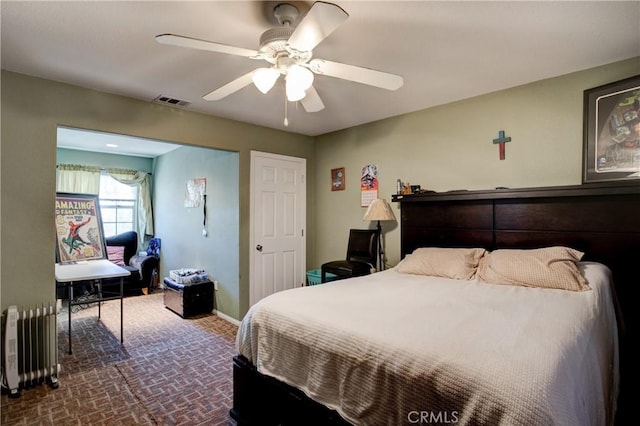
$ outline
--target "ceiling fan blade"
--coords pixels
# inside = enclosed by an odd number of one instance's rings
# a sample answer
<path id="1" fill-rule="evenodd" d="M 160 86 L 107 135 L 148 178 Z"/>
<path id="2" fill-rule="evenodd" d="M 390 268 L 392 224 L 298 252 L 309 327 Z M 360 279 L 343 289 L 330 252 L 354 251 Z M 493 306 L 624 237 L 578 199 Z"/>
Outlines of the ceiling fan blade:
<path id="1" fill-rule="evenodd" d="M 315 73 L 322 75 L 326 75 L 360 83 L 390 90 L 396 90 L 403 86 L 403 77 L 396 75 L 367 68 L 340 63 L 319 59 L 314 59 L 309 62 L 309 68 Z"/>
<path id="2" fill-rule="evenodd" d="M 321 110 L 325 107 L 319 95 L 313 86 L 310 86 L 307 90 L 304 98 L 300 100 L 306 112 L 316 112 Z"/>
<path id="3" fill-rule="evenodd" d="M 207 94 L 202 98 L 208 101 L 216 101 L 220 100 L 233 93 L 251 84 L 254 71 L 248 73 Z"/>
<path id="4" fill-rule="evenodd" d="M 162 34 L 155 37 L 157 42 L 163 44 L 202 50 L 247 57 L 251 58 L 257 56 L 258 52 L 254 50 L 237 47 L 224 44 L 171 34 Z"/>
<path id="5" fill-rule="evenodd" d="M 292 34 L 288 41 L 288 46 L 298 51 L 310 51 L 342 24 L 349 16 L 343 9 L 336 5 L 330 3 L 320 2 L 315 2 L 309 11 L 303 18 Z"/>

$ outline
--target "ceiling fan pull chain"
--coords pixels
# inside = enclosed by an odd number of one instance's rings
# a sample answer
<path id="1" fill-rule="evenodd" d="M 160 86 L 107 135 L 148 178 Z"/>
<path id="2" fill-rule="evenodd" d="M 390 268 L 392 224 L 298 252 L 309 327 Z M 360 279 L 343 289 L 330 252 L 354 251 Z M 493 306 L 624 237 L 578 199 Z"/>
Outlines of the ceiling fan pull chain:
<path id="1" fill-rule="evenodd" d="M 288 127 L 289 122 L 288 121 L 288 104 L 286 96 L 286 94 L 285 93 L 284 100 L 284 123 L 283 123 L 285 127 Z"/>

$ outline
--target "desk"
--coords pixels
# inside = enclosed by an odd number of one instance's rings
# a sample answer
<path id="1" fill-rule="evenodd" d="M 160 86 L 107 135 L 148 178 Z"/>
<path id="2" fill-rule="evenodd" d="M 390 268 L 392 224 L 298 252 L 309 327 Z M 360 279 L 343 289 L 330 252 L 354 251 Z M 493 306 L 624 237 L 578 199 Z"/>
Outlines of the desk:
<path id="1" fill-rule="evenodd" d="M 72 353 L 71 315 L 72 307 L 80 304 L 97 303 L 99 308 L 98 317 L 100 319 L 100 310 L 101 302 L 109 300 L 120 299 L 120 331 L 121 343 L 123 343 L 123 285 L 124 277 L 130 275 L 129 271 L 107 260 L 93 260 L 89 261 L 80 261 L 73 263 L 55 265 L 55 276 L 57 284 L 68 287 L 68 295 L 69 303 L 68 310 L 69 332 L 69 354 Z M 86 300 L 79 302 L 73 302 L 73 288 L 74 284 L 82 281 L 93 281 L 99 279 L 97 298 Z M 106 298 L 103 294 L 101 280 L 115 277 L 120 277 L 119 294 L 109 292 Z"/>

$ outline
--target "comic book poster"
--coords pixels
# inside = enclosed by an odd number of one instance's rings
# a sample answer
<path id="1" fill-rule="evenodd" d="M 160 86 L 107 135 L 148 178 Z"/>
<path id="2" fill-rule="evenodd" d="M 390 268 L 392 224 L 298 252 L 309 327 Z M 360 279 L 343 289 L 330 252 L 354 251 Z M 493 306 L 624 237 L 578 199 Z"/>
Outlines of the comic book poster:
<path id="1" fill-rule="evenodd" d="M 84 260 L 106 259 L 105 246 L 98 202 L 96 196 L 83 194 L 58 193 L 56 197 L 55 208 L 57 263 L 66 263 Z"/>

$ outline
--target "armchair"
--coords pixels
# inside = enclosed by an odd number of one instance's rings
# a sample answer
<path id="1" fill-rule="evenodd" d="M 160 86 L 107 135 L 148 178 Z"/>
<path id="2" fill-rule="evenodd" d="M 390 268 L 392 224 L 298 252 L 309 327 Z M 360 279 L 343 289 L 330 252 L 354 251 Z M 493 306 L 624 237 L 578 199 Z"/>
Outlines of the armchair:
<path id="1" fill-rule="evenodd" d="M 130 271 L 131 275 L 125 279 L 125 291 L 146 289 L 153 290 L 154 277 L 158 274 L 159 262 L 158 257 L 151 255 L 139 255 L 137 250 L 138 244 L 137 232 L 133 231 L 129 231 L 105 239 L 109 260 L 117 264 Z"/>

